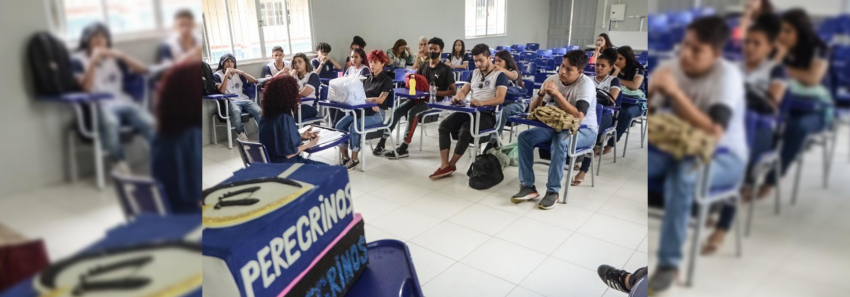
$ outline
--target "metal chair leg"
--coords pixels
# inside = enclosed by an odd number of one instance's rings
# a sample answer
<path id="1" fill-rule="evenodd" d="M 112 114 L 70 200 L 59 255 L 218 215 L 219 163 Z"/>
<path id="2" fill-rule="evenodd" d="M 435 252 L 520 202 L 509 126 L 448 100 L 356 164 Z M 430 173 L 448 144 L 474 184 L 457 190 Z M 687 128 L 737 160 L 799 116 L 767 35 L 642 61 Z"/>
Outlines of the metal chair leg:
<path id="1" fill-rule="evenodd" d="M 424 126 L 420 126 L 420 136 L 419 151 L 422 151 L 423 144 L 424 140 L 424 136 L 425 126 L 423 125 Z"/>
<path id="2" fill-rule="evenodd" d="M 699 245 L 700 236 L 704 227 L 707 214 L 708 207 L 705 205 L 698 205 L 699 213 L 697 221 L 697 225 L 693 236 L 693 240 L 691 248 L 688 268 L 686 276 L 686 286 L 692 286 L 695 268 L 697 261 L 697 252 Z"/>
<path id="3" fill-rule="evenodd" d="M 592 182 L 590 186 L 595 187 L 595 179 L 593 165 L 595 164 L 592 164 L 594 161 L 595 157 L 595 153 L 591 150 L 591 158 L 590 156 L 591 164 L 590 169 L 591 173 L 591 178 Z M 600 162 L 599 162 L 601 166 L 601 154 L 600 156 Z M 597 176 L 598 174 L 598 168 L 596 174 Z"/>
<path id="4" fill-rule="evenodd" d="M 798 157 L 797 167 L 795 180 L 792 195 L 791 205 L 795 205 L 796 203 L 798 193 L 798 189 L 803 165 L 804 152 L 801 152 Z M 777 184 L 777 188 L 779 187 Z"/>
<path id="5" fill-rule="evenodd" d="M 774 186 L 775 196 L 775 212 L 777 215 L 780 214 L 781 198 L 781 190 L 779 185 Z M 781 168 L 781 160 L 778 156 L 774 161 L 774 171 L 778 178 Z"/>
<path id="6" fill-rule="evenodd" d="M 567 155 L 570 159 L 570 163 L 568 167 L 568 172 L 566 176 L 565 190 L 564 193 L 563 204 L 567 204 L 567 201 L 569 189 L 571 185 L 571 181 L 573 168 L 575 165 L 575 161 L 576 157 L 572 156 Z"/>
<path id="7" fill-rule="evenodd" d="M 614 132 L 614 134 L 610 137 L 613 137 L 614 141 L 613 152 L 614 153 L 613 155 L 614 163 L 616 163 L 617 159 L 617 152 L 618 140 L 616 132 Z"/>
<path id="8" fill-rule="evenodd" d="M 231 149 L 232 149 L 232 128 L 231 123 L 229 118 L 227 119 L 226 120 L 227 128 L 228 144 L 228 148 Z"/>
<path id="9" fill-rule="evenodd" d="M 642 131 L 641 138 L 641 148 L 643 148 L 648 128 L 648 124 L 646 123 L 646 119 L 642 119 L 641 122 L 641 127 Z"/>
<path id="10" fill-rule="evenodd" d="M 69 177 L 71 182 L 76 183 L 78 179 L 77 162 L 76 157 L 77 157 L 75 135 L 73 130 L 68 132 L 68 150 L 69 172 Z"/>
<path id="11" fill-rule="evenodd" d="M 104 158 L 103 153 L 101 146 L 101 142 L 97 134 L 93 139 L 94 164 L 95 168 L 97 188 L 101 190 L 104 189 L 105 185 L 104 169 L 103 158 Z"/>
<path id="12" fill-rule="evenodd" d="M 626 136 L 623 150 L 623 154 L 622 157 L 625 158 L 626 153 L 627 149 L 629 136 L 632 123 L 631 122 L 624 133 L 626 134 Z"/>
<path id="13" fill-rule="evenodd" d="M 746 230 L 745 234 L 748 238 L 751 232 L 751 227 L 754 214 L 754 208 L 756 192 L 760 185 L 761 178 L 756 178 L 752 183 L 752 187 L 750 193 L 750 200 L 746 225 Z"/>
<path id="14" fill-rule="evenodd" d="M 739 218 L 742 216 L 738 215 L 733 218 L 733 222 L 736 227 L 736 253 L 737 257 L 742 257 L 742 246 L 743 236 L 742 231 L 743 227 L 742 220 Z M 741 208 L 741 199 L 740 194 L 736 194 L 734 198 L 735 204 L 736 209 L 740 212 Z"/>
<path id="15" fill-rule="evenodd" d="M 217 145 L 217 141 L 216 126 L 214 121 L 216 120 L 216 116 L 213 116 L 211 122 L 212 127 L 211 131 L 213 135 L 213 143 L 216 147 Z"/>

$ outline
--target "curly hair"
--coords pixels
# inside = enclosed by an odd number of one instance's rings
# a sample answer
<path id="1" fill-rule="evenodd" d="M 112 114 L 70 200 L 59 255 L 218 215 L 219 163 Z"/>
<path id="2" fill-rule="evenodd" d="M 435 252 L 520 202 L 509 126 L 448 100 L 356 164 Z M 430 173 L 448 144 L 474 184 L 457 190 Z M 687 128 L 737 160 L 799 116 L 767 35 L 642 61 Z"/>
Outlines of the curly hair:
<path id="1" fill-rule="evenodd" d="M 321 51 L 325 53 L 330 53 L 331 51 L 331 47 L 328 43 L 322 42 L 321 42 L 317 44 L 315 51 L 317 52 Z"/>
<path id="2" fill-rule="evenodd" d="M 372 50 L 368 55 L 368 61 L 372 61 L 376 59 L 383 64 L 386 65 L 388 61 L 388 59 L 386 55 L 383 51 L 379 50 Z"/>
<path id="3" fill-rule="evenodd" d="M 201 113 L 188 111 L 199 110 L 203 107 L 200 98 L 201 80 L 196 79 L 196 74 L 201 72 L 201 60 L 190 60 L 178 63 L 166 72 L 160 81 L 160 85 L 157 90 L 156 113 L 159 134 L 165 136 L 177 135 L 188 128 L 200 127 L 201 119 Z"/>
<path id="4" fill-rule="evenodd" d="M 281 114 L 287 114 L 292 115 L 296 114 L 300 103 L 300 98 L 299 94 L 300 88 L 296 79 L 289 75 L 282 75 L 272 79 L 267 82 L 263 93 L 262 108 L 263 117 L 271 119 Z"/>

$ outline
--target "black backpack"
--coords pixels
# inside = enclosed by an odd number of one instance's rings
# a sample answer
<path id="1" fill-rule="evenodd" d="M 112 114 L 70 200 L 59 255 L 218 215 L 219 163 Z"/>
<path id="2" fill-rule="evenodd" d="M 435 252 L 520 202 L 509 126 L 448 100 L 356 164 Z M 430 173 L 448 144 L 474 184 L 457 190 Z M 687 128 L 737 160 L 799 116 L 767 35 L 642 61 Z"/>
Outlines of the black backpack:
<path id="1" fill-rule="evenodd" d="M 476 156 L 475 160 L 471 165 L 467 173 L 469 177 L 469 185 L 471 188 L 481 190 L 488 189 L 500 183 L 504 178 L 500 161 L 494 155 L 486 153 Z"/>
<path id="2" fill-rule="evenodd" d="M 202 79 L 202 95 L 220 94 L 218 88 L 216 88 L 212 70 L 208 63 L 203 62 L 202 69 L 203 74 Z"/>
<path id="3" fill-rule="evenodd" d="M 39 32 L 31 37 L 27 46 L 28 62 L 32 75 L 32 79 L 34 90 L 36 95 L 58 95 L 64 93 L 80 91 L 79 85 L 73 75 L 69 53 L 62 41 L 51 34 L 47 32 Z"/>

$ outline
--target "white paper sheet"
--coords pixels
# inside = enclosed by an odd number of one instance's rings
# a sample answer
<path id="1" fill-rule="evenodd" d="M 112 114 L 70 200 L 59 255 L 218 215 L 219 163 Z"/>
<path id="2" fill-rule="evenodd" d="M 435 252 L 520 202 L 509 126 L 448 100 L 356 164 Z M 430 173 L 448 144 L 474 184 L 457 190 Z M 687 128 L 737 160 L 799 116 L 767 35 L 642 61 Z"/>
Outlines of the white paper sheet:
<path id="1" fill-rule="evenodd" d="M 321 127 L 313 126 L 306 126 L 298 130 L 300 134 L 302 134 L 311 127 L 313 128 L 312 132 L 319 132 L 318 136 L 320 141 L 315 145 L 320 146 L 337 140 L 345 135 L 345 133 L 334 130 L 326 129 Z"/>

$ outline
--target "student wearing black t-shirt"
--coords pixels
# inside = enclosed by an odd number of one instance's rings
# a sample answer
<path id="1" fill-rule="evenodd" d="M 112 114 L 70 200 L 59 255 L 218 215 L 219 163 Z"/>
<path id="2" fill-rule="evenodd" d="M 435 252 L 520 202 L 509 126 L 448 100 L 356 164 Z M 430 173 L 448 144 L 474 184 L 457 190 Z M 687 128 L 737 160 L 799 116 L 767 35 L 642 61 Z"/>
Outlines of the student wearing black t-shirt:
<path id="1" fill-rule="evenodd" d="M 392 79 L 382 70 L 387 61 L 387 57 L 382 50 L 373 50 L 367 57 L 372 74 L 364 79 L 364 86 L 367 103 L 376 103 L 380 106 L 365 110 L 365 126 L 370 126 L 382 123 L 384 114 L 392 98 L 388 98 L 389 94 L 392 90 L 393 86 Z M 349 132 L 350 138 L 349 142 L 340 145 L 340 151 L 343 156 L 343 165 L 349 169 L 353 169 L 360 163 L 358 157 L 361 146 L 361 135 L 355 131 L 355 119 L 350 113 L 340 120 L 336 125 L 336 129 Z M 357 129 L 362 131 L 360 112 L 357 111 L 356 125 Z M 350 159 L 347 148 L 350 147 L 352 152 Z"/>
<path id="2" fill-rule="evenodd" d="M 618 77 L 621 84 L 621 92 L 626 96 L 641 98 L 646 98 L 645 94 L 639 89 L 643 82 L 645 74 L 645 69 L 637 60 L 632 49 L 628 46 L 624 46 L 617 49 L 618 56 L 617 60 L 614 64 L 613 76 Z M 610 153 L 614 146 L 615 140 L 619 140 L 624 132 L 629 128 L 632 119 L 642 114 L 645 109 L 644 105 L 638 104 L 622 103 L 617 122 L 616 133 L 616 137 L 609 140 L 602 153 L 603 155 Z"/>
<path id="3" fill-rule="evenodd" d="M 455 85 L 454 76 L 451 67 L 440 61 L 444 43 L 441 39 L 436 37 L 429 40 L 428 44 L 429 56 L 430 60 L 428 64 L 418 69 L 417 74 L 423 75 L 429 82 L 436 85 L 437 91 L 436 96 L 437 101 L 441 101 L 448 96 L 454 96 L 457 90 Z M 419 114 L 428 110 L 427 104 L 428 98 L 418 100 L 408 100 L 400 105 L 394 112 L 393 117 L 395 120 L 389 128 L 391 132 L 401 117 L 404 116 L 408 119 L 408 129 L 404 141 L 396 150 L 387 152 L 384 155 L 390 159 L 395 159 L 408 157 L 408 147 L 414 134 L 417 125 L 420 120 Z M 390 135 L 385 133 L 372 154 L 379 155 L 384 152 L 385 141 Z"/>

